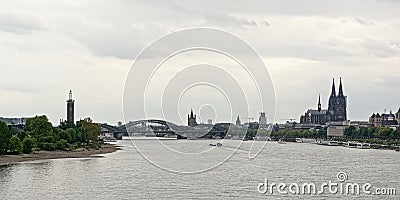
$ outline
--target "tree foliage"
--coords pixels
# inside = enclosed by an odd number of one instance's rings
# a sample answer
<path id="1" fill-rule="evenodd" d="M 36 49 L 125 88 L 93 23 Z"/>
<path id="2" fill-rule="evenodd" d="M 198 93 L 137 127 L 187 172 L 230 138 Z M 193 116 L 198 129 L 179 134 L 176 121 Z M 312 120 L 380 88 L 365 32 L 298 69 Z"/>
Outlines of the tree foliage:
<path id="1" fill-rule="evenodd" d="M 50 150 L 50 151 L 57 150 L 67 150 L 70 148 L 77 148 L 84 144 L 88 147 L 94 146 L 98 147 L 98 137 L 101 132 L 100 126 L 94 123 L 89 118 L 77 122 L 77 125 L 69 122 L 63 123 L 58 127 L 54 127 L 49 121 L 47 117 L 44 115 L 42 116 L 36 116 L 27 120 L 24 130 L 15 130 L 7 126 L 4 122 L 0 122 L 0 155 L 7 154 L 31 153 L 33 149 Z"/>
<path id="2" fill-rule="evenodd" d="M 0 122 L 0 155 L 5 154 L 7 151 L 9 147 L 9 141 L 12 135 L 10 130 L 6 123 L 2 122 Z"/>
<path id="3" fill-rule="evenodd" d="M 271 133 L 271 136 L 280 138 L 284 137 L 285 138 L 325 138 L 326 136 L 326 131 L 325 129 L 313 130 L 309 130 L 291 129 L 280 129 L 279 131 L 275 131 Z"/>
<path id="4" fill-rule="evenodd" d="M 9 140 L 9 150 L 11 154 L 20 154 L 23 150 L 23 145 L 19 138 L 18 137 L 14 135 L 15 136 L 12 136 Z"/>
<path id="5" fill-rule="evenodd" d="M 23 153 L 27 154 L 31 153 L 33 148 L 36 147 L 36 141 L 37 143 L 36 139 L 29 137 L 25 137 L 23 140 Z"/>
<path id="6" fill-rule="evenodd" d="M 350 127 L 346 128 L 345 133 L 346 137 L 353 139 L 370 139 L 372 138 L 384 140 L 399 140 L 400 138 L 400 131 L 385 127 L 361 127 L 357 128 L 353 126 L 348 126 Z"/>

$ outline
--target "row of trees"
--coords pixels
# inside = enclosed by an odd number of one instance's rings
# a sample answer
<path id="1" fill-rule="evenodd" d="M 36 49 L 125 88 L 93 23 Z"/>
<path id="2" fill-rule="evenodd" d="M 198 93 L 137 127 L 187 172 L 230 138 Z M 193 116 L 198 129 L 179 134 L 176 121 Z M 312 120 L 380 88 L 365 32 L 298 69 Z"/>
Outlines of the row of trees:
<path id="1" fill-rule="evenodd" d="M 84 120 L 78 121 L 76 125 L 74 123 L 66 122 L 57 127 L 53 127 L 46 116 L 43 115 L 28 119 L 25 126 L 24 130 L 18 130 L 12 127 L 7 126 L 4 122 L 0 122 L 0 155 L 5 154 L 9 154 L 30 153 L 34 150 L 69 150 L 81 147 L 83 145 L 90 146 L 95 148 L 98 147 L 98 137 L 101 131 L 100 127 L 88 118 Z"/>
<path id="2" fill-rule="evenodd" d="M 325 129 L 313 130 L 306 130 L 288 129 L 281 129 L 278 131 L 274 131 L 271 133 L 271 137 L 282 138 L 325 138 L 327 134 Z"/>
<path id="3" fill-rule="evenodd" d="M 368 139 L 391 140 L 396 141 L 400 140 L 400 131 L 385 127 L 361 127 L 357 128 L 354 126 L 350 126 L 345 129 L 345 137 L 348 139 Z M 326 138 L 327 134 L 326 129 L 312 130 L 306 130 L 286 129 L 282 129 L 278 131 L 271 131 L 271 137 L 275 137 L 282 138 L 280 137 L 291 138 Z"/>
<path id="4" fill-rule="evenodd" d="M 385 127 L 363 127 L 357 128 L 354 126 L 349 126 L 345 131 L 345 135 L 347 138 L 356 139 L 369 139 L 374 138 L 384 140 L 399 140 L 400 138 L 400 131 Z"/>

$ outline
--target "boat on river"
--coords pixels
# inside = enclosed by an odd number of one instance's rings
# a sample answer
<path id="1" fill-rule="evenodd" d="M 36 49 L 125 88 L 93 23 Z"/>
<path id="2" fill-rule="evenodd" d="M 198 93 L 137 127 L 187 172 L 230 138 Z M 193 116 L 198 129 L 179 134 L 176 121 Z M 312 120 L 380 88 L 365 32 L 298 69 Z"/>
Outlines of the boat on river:
<path id="1" fill-rule="evenodd" d="M 304 138 L 296 138 L 296 142 L 299 143 L 315 143 L 316 141 L 316 139 Z"/>
<path id="2" fill-rule="evenodd" d="M 349 141 L 348 142 L 344 142 L 343 145 L 343 147 L 352 148 L 358 148 L 358 143 Z"/>
<path id="3" fill-rule="evenodd" d="M 368 143 L 357 143 L 357 148 L 360 149 L 370 149 L 371 147 L 372 146 Z"/>
<path id="4" fill-rule="evenodd" d="M 339 146 L 338 142 L 336 141 L 324 141 L 320 140 L 316 143 L 319 145 L 332 146 Z"/>
<path id="5" fill-rule="evenodd" d="M 224 145 L 221 143 L 218 143 L 214 144 L 210 144 L 210 146 L 222 147 Z"/>

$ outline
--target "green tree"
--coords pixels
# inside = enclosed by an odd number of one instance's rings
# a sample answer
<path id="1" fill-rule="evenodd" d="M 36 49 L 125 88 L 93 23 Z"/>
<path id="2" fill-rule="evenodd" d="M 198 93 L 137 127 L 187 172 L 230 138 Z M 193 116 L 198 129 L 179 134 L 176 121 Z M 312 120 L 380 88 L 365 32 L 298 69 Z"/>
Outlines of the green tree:
<path id="1" fill-rule="evenodd" d="M 68 146 L 68 142 L 66 140 L 62 139 L 58 141 L 55 143 L 55 148 L 59 150 L 65 150 Z"/>
<path id="2" fill-rule="evenodd" d="M 54 142 L 58 139 L 54 137 L 55 135 L 53 131 L 53 127 L 46 116 L 44 115 L 42 116 L 36 116 L 32 118 L 29 118 L 26 123 L 25 129 L 26 133 L 37 140 L 37 146 L 41 149 L 49 150 L 53 150 Z"/>
<path id="3" fill-rule="evenodd" d="M 98 136 L 100 135 L 101 131 L 101 129 L 99 125 L 91 122 L 92 121 L 87 120 L 83 120 L 82 123 L 82 127 L 84 135 L 85 133 L 86 138 L 86 142 L 88 145 L 90 141 L 94 142 L 98 142 Z"/>
<path id="4" fill-rule="evenodd" d="M 61 132 L 61 133 L 60 137 L 65 140 L 66 140 L 70 143 L 72 143 L 78 141 L 76 134 L 76 130 L 73 128 L 69 128 L 65 130 Z"/>
<path id="5" fill-rule="evenodd" d="M 25 131 L 29 131 L 32 135 L 32 136 L 41 135 L 45 135 L 47 136 L 52 134 L 53 130 L 52 124 L 48 121 L 48 118 L 44 115 L 42 116 L 36 116 L 33 118 L 31 118 L 27 119 L 26 125 L 25 127 Z"/>
<path id="6" fill-rule="evenodd" d="M 27 135 L 25 131 L 21 131 L 16 134 L 18 138 L 22 141 L 24 140 L 24 139 Z"/>
<path id="7" fill-rule="evenodd" d="M 33 149 L 36 145 L 36 139 L 28 137 L 24 138 L 24 139 L 22 143 L 23 143 L 23 153 L 24 153 L 28 154 L 32 152 L 32 147 Z"/>
<path id="8" fill-rule="evenodd" d="M 356 130 L 355 126 L 350 126 L 346 128 L 345 131 L 345 136 L 350 137 L 348 138 L 352 138 L 356 137 Z"/>
<path id="9" fill-rule="evenodd" d="M 10 153 L 16 154 L 20 154 L 23 150 L 23 145 L 19 138 L 16 136 L 12 136 L 9 141 L 10 141 L 9 144 L 9 149 Z"/>
<path id="10" fill-rule="evenodd" d="M 5 122 L 0 122 L 0 155 L 1 155 L 7 152 L 9 145 L 9 141 L 11 137 L 11 131 Z"/>

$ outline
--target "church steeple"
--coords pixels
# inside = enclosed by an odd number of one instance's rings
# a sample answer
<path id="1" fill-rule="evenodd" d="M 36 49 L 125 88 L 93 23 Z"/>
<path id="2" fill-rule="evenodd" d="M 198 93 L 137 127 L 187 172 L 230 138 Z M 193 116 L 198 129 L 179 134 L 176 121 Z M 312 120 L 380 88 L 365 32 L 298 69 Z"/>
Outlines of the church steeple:
<path id="1" fill-rule="evenodd" d="M 319 94 L 318 106 L 318 110 L 320 113 L 321 109 L 321 99 Z"/>
<path id="2" fill-rule="evenodd" d="M 331 96 L 336 97 L 335 83 L 335 81 L 333 77 L 333 82 L 332 87 Z"/>
<path id="3" fill-rule="evenodd" d="M 342 82 L 341 77 L 340 78 L 339 92 L 339 95 L 337 95 L 341 97 L 345 95 L 343 93 Z"/>
<path id="4" fill-rule="evenodd" d="M 236 121 L 236 125 L 241 125 L 241 122 L 238 114 Z"/>
<path id="5" fill-rule="evenodd" d="M 196 115 L 193 114 L 193 111 L 191 107 L 191 111 L 189 115 L 188 113 L 188 126 L 192 126 L 193 127 L 198 125 L 196 119 Z"/>

